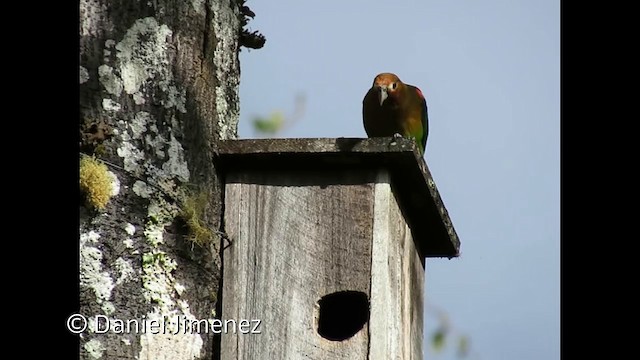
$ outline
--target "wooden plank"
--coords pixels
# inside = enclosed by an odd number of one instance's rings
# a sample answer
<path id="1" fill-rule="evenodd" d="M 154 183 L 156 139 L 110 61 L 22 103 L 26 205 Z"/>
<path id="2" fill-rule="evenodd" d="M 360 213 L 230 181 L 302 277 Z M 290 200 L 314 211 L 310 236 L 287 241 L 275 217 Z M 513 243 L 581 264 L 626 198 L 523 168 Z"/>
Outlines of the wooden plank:
<path id="1" fill-rule="evenodd" d="M 433 178 L 424 159 L 415 148 L 415 142 L 408 139 L 374 138 L 369 139 L 355 138 L 311 138 L 309 139 L 263 139 L 225 140 L 218 143 L 216 162 L 218 168 L 225 172 L 249 169 L 260 170 L 281 170 L 286 171 L 307 169 L 330 172 L 348 169 L 376 170 L 382 168 L 389 171 L 393 189 L 400 207 L 405 215 L 405 219 L 409 224 L 420 253 L 422 257 L 458 257 L 460 249 L 460 242 Z"/>
<path id="2" fill-rule="evenodd" d="M 410 308 L 411 338 L 411 360 L 424 360 L 424 354 L 423 344 L 424 334 L 424 294 L 425 275 L 426 267 L 419 255 L 415 249 L 414 241 L 410 241 L 406 244 L 407 248 L 411 248 L 410 252 L 409 261 L 404 264 L 409 270 L 409 274 L 410 278 L 407 282 L 411 289 L 406 289 L 410 295 L 405 297 L 406 302 L 406 306 Z"/>
<path id="3" fill-rule="evenodd" d="M 371 341 L 370 360 L 397 359 L 423 359 L 422 345 L 423 339 L 423 292 L 424 271 L 422 260 L 417 251 L 409 229 L 403 218 L 391 188 L 389 172 L 380 171 L 375 188 L 372 260 L 371 304 L 370 335 Z"/>
<path id="4" fill-rule="evenodd" d="M 223 140 L 218 143 L 218 153 L 224 155 L 228 154 L 243 155 L 249 155 L 262 154 L 266 155 L 281 154 L 300 154 L 304 155 L 317 154 L 342 153 L 342 154 L 353 153 L 366 153 L 373 154 L 377 156 L 382 153 L 412 153 L 416 159 L 422 158 L 413 140 L 402 138 L 397 139 L 391 138 L 343 138 L 315 138 L 257 139 Z"/>
<path id="5" fill-rule="evenodd" d="M 223 276 L 222 319 L 261 319 L 261 335 L 221 334 L 221 359 L 365 359 L 368 351 L 369 335 L 366 326 L 351 338 L 343 341 L 330 341 L 317 334 L 317 301 L 323 296 L 333 292 L 349 290 L 370 294 L 371 246 L 375 171 L 357 172 L 345 170 L 341 172 L 293 171 L 248 171 L 227 173 L 225 205 L 225 230 L 233 242 L 223 253 Z"/>
<path id="6" fill-rule="evenodd" d="M 425 265 L 416 248 L 408 227 L 405 223 L 403 230 L 400 226 L 397 230 L 402 232 L 404 241 L 404 251 L 402 264 L 403 274 L 402 282 L 403 286 L 402 300 L 403 312 L 403 322 L 405 325 L 405 334 L 410 334 L 405 338 L 405 348 L 409 355 L 405 359 L 418 360 L 424 360 L 423 347 L 423 329 L 424 317 L 423 313 L 424 295 Z M 400 213 L 398 208 L 396 214 Z"/>

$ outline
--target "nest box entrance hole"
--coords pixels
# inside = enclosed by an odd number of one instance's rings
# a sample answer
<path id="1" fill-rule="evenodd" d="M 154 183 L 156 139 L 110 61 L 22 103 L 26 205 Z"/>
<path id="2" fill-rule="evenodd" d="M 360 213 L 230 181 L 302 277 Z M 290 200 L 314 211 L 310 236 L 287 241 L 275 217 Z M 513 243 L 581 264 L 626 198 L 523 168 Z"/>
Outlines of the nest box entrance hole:
<path id="1" fill-rule="evenodd" d="M 370 308 L 367 294 L 359 291 L 339 291 L 323 296 L 318 302 L 319 310 L 317 316 L 318 334 L 326 339 L 334 341 L 342 341 L 350 338 L 360 331 L 368 321 L 370 314 Z"/>

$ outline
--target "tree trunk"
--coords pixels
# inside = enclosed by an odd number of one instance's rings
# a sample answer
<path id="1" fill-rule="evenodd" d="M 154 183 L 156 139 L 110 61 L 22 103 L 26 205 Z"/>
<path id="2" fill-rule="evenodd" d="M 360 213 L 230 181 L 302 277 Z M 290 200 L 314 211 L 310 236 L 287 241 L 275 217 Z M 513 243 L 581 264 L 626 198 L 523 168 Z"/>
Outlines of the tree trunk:
<path id="1" fill-rule="evenodd" d="M 179 321 L 215 318 L 220 262 L 221 184 L 212 162 L 218 140 L 236 137 L 239 110 L 238 93 L 239 78 L 238 45 L 243 19 L 237 0 L 147 1 L 115 0 L 80 0 L 80 151 L 107 166 L 108 200 L 103 208 L 91 197 L 100 183 L 90 181 L 80 201 L 80 313 L 88 319 L 88 328 L 80 334 L 80 357 L 84 359 L 186 359 L 213 358 L 214 333 L 175 327 Z M 205 199 L 202 207 L 194 206 L 193 199 Z M 81 188 L 84 167 L 81 163 Z"/>

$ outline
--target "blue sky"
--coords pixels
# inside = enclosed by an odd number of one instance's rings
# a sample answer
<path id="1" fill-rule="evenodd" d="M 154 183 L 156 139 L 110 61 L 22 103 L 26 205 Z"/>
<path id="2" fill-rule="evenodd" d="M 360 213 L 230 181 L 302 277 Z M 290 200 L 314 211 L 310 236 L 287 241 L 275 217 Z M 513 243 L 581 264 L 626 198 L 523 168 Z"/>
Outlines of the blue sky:
<path id="1" fill-rule="evenodd" d="M 238 135 L 242 138 L 255 137 L 250 118 L 280 110 L 286 114 L 293 111 L 295 94 L 302 93 L 307 97 L 304 117 L 281 133 L 280 137 L 365 137 L 361 116 L 362 99 L 377 72 L 394 72 L 407 83 L 420 87 L 429 105 L 430 132 L 425 158 L 462 242 L 460 259 L 427 259 L 426 288 L 427 311 L 431 305 L 444 309 L 456 330 L 470 336 L 473 359 L 560 359 L 559 300 L 560 78 L 559 1 L 542 0 L 352 1 L 249 0 L 247 4 L 257 15 L 248 25 L 268 37 L 264 49 L 241 52 L 241 115 Z M 425 340 L 425 354 L 430 358 L 453 359 L 453 350 L 433 357 Z M 425 331 L 433 330 L 436 318 L 427 313 Z"/>

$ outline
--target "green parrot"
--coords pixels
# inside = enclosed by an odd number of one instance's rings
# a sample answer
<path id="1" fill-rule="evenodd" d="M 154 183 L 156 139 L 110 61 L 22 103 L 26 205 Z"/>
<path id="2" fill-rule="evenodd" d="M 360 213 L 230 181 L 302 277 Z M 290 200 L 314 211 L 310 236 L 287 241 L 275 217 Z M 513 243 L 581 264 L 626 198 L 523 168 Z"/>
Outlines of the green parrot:
<path id="1" fill-rule="evenodd" d="M 372 86 L 366 94 L 363 100 L 363 119 L 364 127 L 368 137 L 398 137 L 413 138 L 424 156 L 428 132 L 428 118 L 426 101 L 420 89 L 414 86 L 403 83 L 394 73 L 381 73 L 375 77 Z"/>

